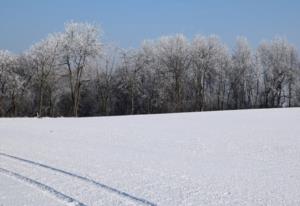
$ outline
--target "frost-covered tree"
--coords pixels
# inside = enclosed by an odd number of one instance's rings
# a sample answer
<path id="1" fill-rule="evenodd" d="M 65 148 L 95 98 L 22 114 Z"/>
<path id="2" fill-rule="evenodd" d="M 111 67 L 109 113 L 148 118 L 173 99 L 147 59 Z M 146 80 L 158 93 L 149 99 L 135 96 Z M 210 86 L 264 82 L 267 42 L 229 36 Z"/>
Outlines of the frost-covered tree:
<path id="1" fill-rule="evenodd" d="M 20 65 L 20 57 L 9 52 L 8 51 L 0 50 L 0 116 L 15 116 L 22 115 L 21 111 L 22 111 L 26 104 L 22 101 L 27 88 L 28 82 L 26 78 L 25 79 L 26 74 L 22 70 L 22 65 Z"/>
<path id="2" fill-rule="evenodd" d="M 149 41 L 144 41 L 141 49 L 140 54 L 143 58 L 144 66 L 140 73 L 141 89 L 141 99 L 140 101 L 142 106 L 142 112 L 147 113 L 155 113 L 163 111 L 167 111 L 168 107 L 167 108 L 168 100 L 168 96 L 165 91 L 165 88 L 167 88 L 168 82 L 165 77 L 165 73 L 162 65 L 160 64 L 158 55 L 157 50 L 158 49 L 154 42 L 147 40 Z"/>
<path id="3" fill-rule="evenodd" d="M 300 106 L 300 67 L 299 56 L 296 49 L 284 39 L 276 38 L 269 42 L 263 42 L 256 51 L 252 50 L 246 38 L 239 37 L 232 53 L 217 36 L 197 36 L 191 41 L 182 35 L 165 36 L 157 39 L 144 41 L 140 48 L 130 49 L 123 49 L 101 44 L 101 30 L 94 24 L 70 22 L 65 25 L 65 29 L 62 33 L 52 34 L 43 40 L 35 44 L 24 53 L 17 55 L 0 49 L 0 116 L 35 116 L 38 112 L 39 116 L 77 116 L 112 115 L 190 111 L 197 111 L 268 107 Z"/>
<path id="4" fill-rule="evenodd" d="M 200 110 L 216 108 L 222 107 L 225 102 L 226 94 L 226 81 L 225 76 L 228 68 L 229 60 L 228 51 L 225 45 L 221 42 L 217 36 L 211 36 L 207 37 L 201 36 L 196 36 L 193 41 L 191 46 L 192 54 L 192 69 L 191 73 L 193 85 L 194 95 L 194 106 L 196 110 Z"/>
<path id="5" fill-rule="evenodd" d="M 292 106 L 292 96 L 295 79 L 296 71 L 298 67 L 298 56 L 295 48 L 291 45 L 284 39 L 279 38 L 275 38 L 272 42 L 266 42 L 262 43 L 258 49 L 258 54 L 259 63 L 262 75 L 262 103 L 261 101 L 263 107 L 269 107 Z"/>
<path id="6" fill-rule="evenodd" d="M 232 66 L 229 77 L 230 85 L 229 98 L 231 98 L 230 107 L 238 109 L 243 108 L 248 108 L 252 107 L 255 103 L 255 94 L 257 83 L 256 85 L 257 77 L 255 76 L 254 65 L 254 60 L 253 56 L 252 51 L 246 38 L 240 36 L 237 40 L 235 48 L 232 55 Z"/>
<path id="7" fill-rule="evenodd" d="M 101 57 L 97 58 L 91 66 L 91 73 L 90 79 L 92 79 L 92 84 L 91 86 L 94 92 L 96 99 L 96 103 L 97 107 L 96 110 L 98 114 L 104 115 L 108 115 L 114 112 L 115 94 L 116 79 L 115 75 L 116 69 L 120 67 L 120 49 L 114 46 L 106 46 L 103 50 Z"/>
<path id="8" fill-rule="evenodd" d="M 14 57 L 11 53 L 5 50 L 0 50 L 0 116 L 4 116 L 6 114 L 8 105 L 7 104 L 7 100 L 9 96 L 9 93 L 11 93 L 13 89 L 12 86 L 12 81 L 14 81 L 13 72 L 12 68 L 14 63 L 15 58 Z"/>
<path id="9" fill-rule="evenodd" d="M 66 24 L 64 33 L 62 35 L 62 48 L 61 53 L 64 66 L 65 65 L 67 72 L 72 102 L 73 115 L 78 116 L 79 105 L 80 101 L 81 89 L 84 79 L 83 80 L 85 70 L 90 61 L 98 55 L 101 51 L 102 46 L 100 40 L 100 29 L 96 26 L 92 24 L 86 23 L 80 23 L 72 22 Z"/>
<path id="10" fill-rule="evenodd" d="M 140 96 L 141 88 L 141 84 L 140 73 L 141 73 L 145 63 L 142 55 L 136 50 L 125 50 L 121 52 L 121 59 L 120 57 L 121 62 L 120 66 L 116 74 L 116 80 L 118 83 L 118 94 L 119 102 L 118 107 L 122 110 L 129 114 L 133 114 L 138 113 L 137 109 L 139 105 L 138 99 Z"/>
<path id="11" fill-rule="evenodd" d="M 38 115 L 43 117 L 45 110 L 44 106 L 45 102 L 44 99 L 48 99 L 48 110 L 51 111 L 53 110 L 53 92 L 56 82 L 57 71 L 54 70 L 58 69 L 59 61 L 59 57 L 61 49 L 62 38 L 62 34 L 51 34 L 47 38 L 32 46 L 26 54 L 28 58 L 32 61 L 32 66 L 34 70 L 34 74 L 33 81 L 37 84 L 38 90 Z M 48 113 L 48 115 L 52 112 Z"/>
<path id="12" fill-rule="evenodd" d="M 157 52 L 158 60 L 164 74 L 165 80 L 169 85 L 166 92 L 171 94 L 169 102 L 171 107 L 171 111 L 175 111 L 177 112 L 182 111 L 183 107 L 184 95 L 184 83 L 186 79 L 188 69 L 189 69 L 191 61 L 190 54 L 190 50 L 189 43 L 185 36 L 178 34 L 179 35 L 161 37 L 157 43 Z"/>

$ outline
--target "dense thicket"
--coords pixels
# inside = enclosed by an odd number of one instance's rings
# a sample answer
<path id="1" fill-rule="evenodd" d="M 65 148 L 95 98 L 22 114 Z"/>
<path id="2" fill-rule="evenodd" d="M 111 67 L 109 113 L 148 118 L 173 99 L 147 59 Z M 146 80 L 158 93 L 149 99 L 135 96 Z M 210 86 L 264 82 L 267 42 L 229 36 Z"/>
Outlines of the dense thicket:
<path id="1" fill-rule="evenodd" d="M 119 49 L 102 43 L 100 39 L 100 31 L 95 25 L 71 22 L 66 24 L 64 32 L 50 35 L 45 39 L 32 46 L 29 50 L 19 55 L 14 54 L 0 49 L 0 116 L 80 116 L 113 115 L 214 110 L 283 107 L 292 107 L 300 105 L 300 70 L 299 57 L 295 48 L 284 39 L 276 38 L 271 41 L 261 43 L 256 50 L 251 49 L 245 38 L 238 38 L 234 49 L 231 53 L 226 45 L 216 36 L 197 36 L 190 41 L 182 35 L 167 36 L 153 41 L 145 41 L 140 48 L 128 50 Z"/>

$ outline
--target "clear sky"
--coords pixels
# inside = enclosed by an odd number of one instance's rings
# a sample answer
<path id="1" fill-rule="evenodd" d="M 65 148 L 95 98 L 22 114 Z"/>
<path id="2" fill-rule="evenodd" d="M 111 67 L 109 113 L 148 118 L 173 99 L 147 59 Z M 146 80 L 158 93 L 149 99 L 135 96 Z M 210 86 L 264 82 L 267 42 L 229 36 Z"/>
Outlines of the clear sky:
<path id="1" fill-rule="evenodd" d="M 122 47 L 137 47 L 145 39 L 150 39 L 157 38 L 162 35 L 169 35 L 177 33 L 182 33 L 191 38 L 197 34 L 216 34 L 231 47 L 234 45 L 236 37 L 242 35 L 247 37 L 254 48 L 263 40 L 268 40 L 277 35 L 285 37 L 299 49 L 300 47 L 300 0 L 0 0 L 0 49 L 6 49 L 16 52 L 20 52 L 28 48 L 32 44 L 47 36 L 47 34 L 63 30 L 64 23 L 70 20 L 97 23 L 102 27 L 104 34 L 103 40 L 106 42 L 113 42 Z"/>

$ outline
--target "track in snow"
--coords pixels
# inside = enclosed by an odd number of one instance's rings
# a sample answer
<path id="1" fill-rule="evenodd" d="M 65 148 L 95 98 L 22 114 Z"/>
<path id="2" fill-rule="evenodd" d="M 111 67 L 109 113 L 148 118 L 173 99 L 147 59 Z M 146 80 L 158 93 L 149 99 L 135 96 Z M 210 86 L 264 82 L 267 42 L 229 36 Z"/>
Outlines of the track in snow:
<path id="1" fill-rule="evenodd" d="M 97 187 L 104 189 L 108 191 L 129 199 L 136 202 L 151 206 L 156 206 L 156 204 L 142 198 L 136 197 L 130 194 L 114 188 L 86 177 L 73 173 L 60 169 L 30 160 L 18 157 L 3 153 L 0 152 L 0 156 L 1 156 L 13 159 L 33 165 L 51 170 L 59 173 L 73 177 L 92 184 L 96 186 Z M 39 184 L 43 185 L 44 184 L 31 180 Z M 44 185 L 45 186 L 51 189 L 51 187 Z M 8 171 L 9 173 L 8 169 L 3 171 Z M 63 195 L 63 194 L 58 192 L 58 193 Z M 1 173 L 1 169 L 0 167 L 0 171 Z M 22 177 L 24 176 L 19 175 Z M 32 179 L 27 178 L 30 180 Z M 17 173 L 12 173 L 15 174 Z"/>
<path id="2" fill-rule="evenodd" d="M 49 186 L 32 179 L 29 178 L 3 168 L 0 168 L 0 173 L 1 173 L 10 177 L 12 177 L 26 183 L 36 187 L 39 189 L 48 193 L 60 200 L 66 203 L 71 204 L 75 206 L 86 206 L 86 205 L 71 197 L 64 194 Z"/>

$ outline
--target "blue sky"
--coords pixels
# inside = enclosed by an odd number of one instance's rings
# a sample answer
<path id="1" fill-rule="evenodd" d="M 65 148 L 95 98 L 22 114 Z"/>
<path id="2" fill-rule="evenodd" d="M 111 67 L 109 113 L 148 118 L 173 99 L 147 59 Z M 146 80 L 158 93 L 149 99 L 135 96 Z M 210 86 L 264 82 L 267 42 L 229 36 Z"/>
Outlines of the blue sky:
<path id="1" fill-rule="evenodd" d="M 103 41 L 108 42 L 112 42 L 122 47 L 138 47 L 144 39 L 154 39 L 164 35 L 169 35 L 177 33 L 182 33 L 191 38 L 197 34 L 215 34 L 221 37 L 221 39 L 231 47 L 234 45 L 236 37 L 242 35 L 247 37 L 254 48 L 263 40 L 268 40 L 277 35 L 285 37 L 298 48 L 300 48 L 300 0 L 105 0 L 0 0 L 0 49 L 6 49 L 16 52 L 20 52 L 28 48 L 32 44 L 47 36 L 47 34 L 63 30 L 64 23 L 70 20 L 97 23 L 102 27 L 104 34 Z"/>

